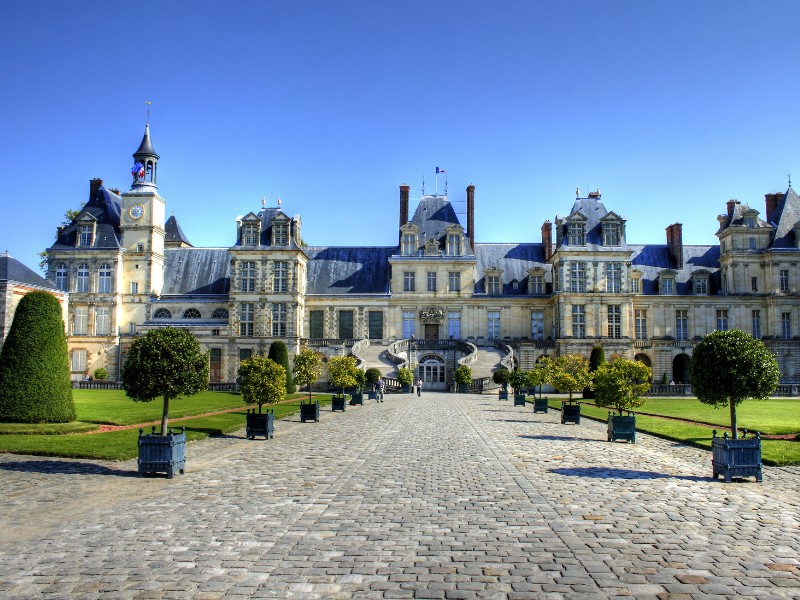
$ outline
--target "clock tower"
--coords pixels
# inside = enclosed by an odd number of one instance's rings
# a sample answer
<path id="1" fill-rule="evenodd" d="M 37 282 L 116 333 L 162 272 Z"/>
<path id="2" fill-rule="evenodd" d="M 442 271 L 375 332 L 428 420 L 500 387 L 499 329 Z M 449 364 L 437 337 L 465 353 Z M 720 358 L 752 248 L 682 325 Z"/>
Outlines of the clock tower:
<path id="1" fill-rule="evenodd" d="M 163 286 L 165 234 L 165 200 L 159 196 L 157 188 L 157 169 L 159 157 L 152 146 L 148 122 L 140 147 L 133 155 L 134 163 L 131 173 L 133 179 L 131 189 L 122 194 L 122 211 L 120 217 L 121 241 L 123 249 L 122 274 L 123 287 L 120 291 L 123 299 L 124 310 L 123 321 L 123 333 L 135 333 L 136 324 L 146 321 L 147 298 L 160 294 Z"/>

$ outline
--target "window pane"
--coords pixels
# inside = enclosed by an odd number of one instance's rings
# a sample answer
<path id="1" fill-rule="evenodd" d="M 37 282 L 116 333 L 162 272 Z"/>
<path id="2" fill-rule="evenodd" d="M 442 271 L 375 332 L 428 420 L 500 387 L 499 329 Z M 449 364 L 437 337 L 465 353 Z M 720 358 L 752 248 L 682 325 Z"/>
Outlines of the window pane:
<path id="1" fill-rule="evenodd" d="M 310 311 L 309 334 L 309 338 L 319 339 L 324 337 L 323 329 L 324 315 L 324 311 Z"/>
<path id="2" fill-rule="evenodd" d="M 369 311 L 368 316 L 369 338 L 375 340 L 379 340 L 383 338 L 383 313 L 379 311 Z"/>
<path id="3" fill-rule="evenodd" d="M 354 337 L 353 332 L 353 311 L 340 311 L 338 314 L 338 323 L 339 327 L 338 336 L 341 339 L 351 339 Z"/>

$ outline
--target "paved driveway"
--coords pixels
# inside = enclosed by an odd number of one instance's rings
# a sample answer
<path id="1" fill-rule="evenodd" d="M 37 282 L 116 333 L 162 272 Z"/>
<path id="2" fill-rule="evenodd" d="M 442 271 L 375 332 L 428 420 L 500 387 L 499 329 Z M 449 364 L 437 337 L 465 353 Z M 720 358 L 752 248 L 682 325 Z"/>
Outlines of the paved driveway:
<path id="1" fill-rule="evenodd" d="M 710 453 L 640 434 L 635 445 L 605 442 L 604 425 L 585 420 L 580 426 L 559 424 L 559 412 L 542 415 L 493 397 L 423 393 L 423 397 L 390 395 L 384 403 L 349 408 L 345 414 L 324 412 L 320 423 L 278 422 L 273 441 L 247 441 L 241 433 L 188 445 L 187 473 L 172 480 L 134 477 L 135 464 L 0 455 L 0 597 L 165 598 L 271 597 L 286 598 L 727 598 L 731 597 L 800 598 L 800 468 L 766 468 L 763 484 L 711 481 Z"/>

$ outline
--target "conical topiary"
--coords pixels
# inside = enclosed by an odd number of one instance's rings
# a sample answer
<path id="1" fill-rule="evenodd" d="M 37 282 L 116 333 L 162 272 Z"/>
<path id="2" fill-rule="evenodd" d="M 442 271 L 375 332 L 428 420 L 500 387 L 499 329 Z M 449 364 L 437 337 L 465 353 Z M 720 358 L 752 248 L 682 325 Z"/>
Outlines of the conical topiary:
<path id="1" fill-rule="evenodd" d="M 295 393 L 296 387 L 292 375 L 292 371 L 289 365 L 288 349 L 285 343 L 281 341 L 274 341 L 270 346 L 268 357 L 269 358 L 283 367 L 286 372 L 286 391 L 289 395 Z"/>
<path id="2" fill-rule="evenodd" d="M 17 307 L 13 322 L 0 354 L 0 420 L 7 422 L 33 423 L 40 422 L 69 422 L 74 420 L 76 415 L 72 394 L 69 360 L 61 306 L 56 297 L 46 291 L 33 291 L 23 297 Z"/>

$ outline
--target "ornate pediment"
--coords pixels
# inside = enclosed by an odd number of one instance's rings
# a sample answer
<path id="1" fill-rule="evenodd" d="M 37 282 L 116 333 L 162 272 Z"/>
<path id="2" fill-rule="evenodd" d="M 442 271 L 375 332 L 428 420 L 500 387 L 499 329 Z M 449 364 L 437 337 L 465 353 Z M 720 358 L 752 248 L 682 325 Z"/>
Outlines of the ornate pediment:
<path id="1" fill-rule="evenodd" d="M 425 307 L 420 310 L 420 317 L 423 323 L 439 323 L 443 322 L 444 318 L 444 311 L 442 308 L 434 307 Z"/>

